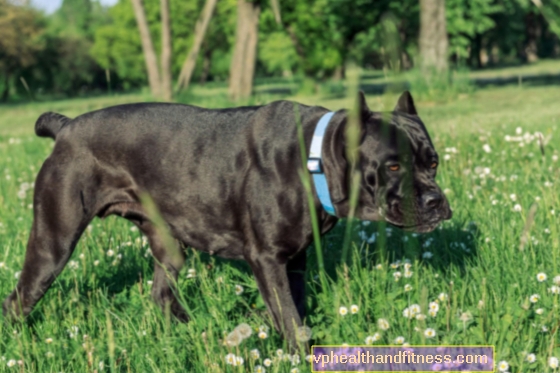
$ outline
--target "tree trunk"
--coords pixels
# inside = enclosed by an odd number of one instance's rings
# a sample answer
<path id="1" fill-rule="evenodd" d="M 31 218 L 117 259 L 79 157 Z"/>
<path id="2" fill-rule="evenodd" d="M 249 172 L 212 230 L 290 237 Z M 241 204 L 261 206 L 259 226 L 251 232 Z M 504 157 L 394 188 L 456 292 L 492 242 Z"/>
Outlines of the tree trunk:
<path id="1" fill-rule="evenodd" d="M 524 51 L 525 58 L 527 62 L 532 63 L 538 61 L 538 39 L 540 38 L 542 30 L 541 29 L 540 20 L 537 14 L 530 12 L 525 17 L 526 39 Z"/>
<path id="2" fill-rule="evenodd" d="M 203 85 L 206 83 L 210 72 L 211 63 L 212 51 L 211 49 L 208 49 L 204 54 L 203 62 L 202 71 L 200 78 L 200 84 Z"/>
<path id="3" fill-rule="evenodd" d="M 161 13 L 162 35 L 161 71 L 161 88 L 162 98 L 167 101 L 171 101 L 172 97 L 172 77 L 171 68 L 172 54 L 171 31 L 170 17 L 169 4 L 169 0 L 161 0 L 160 5 Z"/>
<path id="4" fill-rule="evenodd" d="M 188 88 L 196 63 L 197 58 L 206 32 L 210 21 L 214 12 L 217 0 L 206 0 L 204 8 L 196 25 L 195 30 L 194 42 L 184 63 L 181 70 L 177 85 L 177 91 Z"/>
<path id="5" fill-rule="evenodd" d="M 234 101 L 243 98 L 247 98 L 251 95 L 252 91 L 256 57 L 256 50 L 258 38 L 258 28 L 260 12 L 260 4 L 247 2 L 246 0 L 238 0 L 237 26 L 235 46 L 230 68 L 229 95 Z"/>
<path id="6" fill-rule="evenodd" d="M 4 75 L 4 85 L 2 94 L 0 98 L 0 101 L 5 102 L 8 100 L 9 94 L 9 74 L 7 71 Z"/>
<path id="7" fill-rule="evenodd" d="M 448 65 L 447 55 L 448 51 L 448 39 L 446 27 L 445 8 L 445 0 L 420 0 L 420 34 L 419 41 L 421 65 L 426 70 L 431 70 L 442 71 L 447 69 Z"/>
<path id="8" fill-rule="evenodd" d="M 160 97 L 161 93 L 161 86 L 156 55 L 150 34 L 145 14 L 143 5 L 141 0 L 131 0 L 133 5 L 135 15 L 141 37 L 142 47 L 145 59 L 148 75 L 148 79 L 151 92 L 154 97 Z"/>

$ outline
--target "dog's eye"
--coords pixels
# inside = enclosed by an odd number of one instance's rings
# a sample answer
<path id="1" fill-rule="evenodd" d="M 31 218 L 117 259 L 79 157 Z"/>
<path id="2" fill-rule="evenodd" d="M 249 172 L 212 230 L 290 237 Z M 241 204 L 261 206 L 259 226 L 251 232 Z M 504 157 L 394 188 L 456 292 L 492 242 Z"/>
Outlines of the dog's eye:
<path id="1" fill-rule="evenodd" d="M 389 166 L 389 169 L 392 171 L 398 171 L 400 169 L 400 165 L 396 164 L 397 165 L 393 165 Z"/>
<path id="2" fill-rule="evenodd" d="M 432 162 L 430 166 L 430 168 L 434 169 L 437 168 L 438 164 L 437 162 Z"/>

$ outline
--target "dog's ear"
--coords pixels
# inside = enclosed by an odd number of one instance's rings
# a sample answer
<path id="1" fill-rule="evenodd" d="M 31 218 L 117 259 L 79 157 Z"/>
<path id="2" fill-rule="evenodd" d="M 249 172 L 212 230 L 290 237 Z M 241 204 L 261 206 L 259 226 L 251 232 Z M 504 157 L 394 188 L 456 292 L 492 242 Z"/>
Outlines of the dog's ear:
<path id="1" fill-rule="evenodd" d="M 416 110 L 412 96 L 409 91 L 404 91 L 399 98 L 399 99 L 395 108 L 394 111 L 398 111 L 406 113 L 412 115 L 418 115 L 417 111 Z"/>
<path id="2" fill-rule="evenodd" d="M 358 108 L 362 122 L 369 118 L 371 112 L 367 104 L 365 94 L 361 89 L 358 94 Z"/>

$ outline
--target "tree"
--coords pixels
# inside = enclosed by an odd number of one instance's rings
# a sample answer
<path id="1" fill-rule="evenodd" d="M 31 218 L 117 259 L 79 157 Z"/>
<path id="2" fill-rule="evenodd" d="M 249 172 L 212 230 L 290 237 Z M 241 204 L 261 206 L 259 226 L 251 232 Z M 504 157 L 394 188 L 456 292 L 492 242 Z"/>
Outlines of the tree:
<path id="1" fill-rule="evenodd" d="M 249 97 L 252 93 L 252 89 L 255 69 L 259 19 L 261 7 L 259 2 L 252 3 L 245 0 L 238 0 L 236 37 L 233 55 L 230 66 L 229 94 L 232 99 L 236 100 Z"/>
<path id="2" fill-rule="evenodd" d="M 196 25 L 195 32 L 194 42 L 182 67 L 177 84 L 177 90 L 187 89 L 191 79 L 196 63 L 197 58 L 209 24 L 216 6 L 217 0 L 206 0 L 204 8 Z M 210 68 L 207 65 L 206 69 Z M 207 63 L 209 66 L 209 59 Z"/>
<path id="3" fill-rule="evenodd" d="M 161 88 L 162 98 L 167 101 L 172 100 L 172 74 L 171 70 L 172 56 L 172 52 L 171 29 L 169 5 L 169 0 L 161 0 L 161 6 L 160 4 L 161 12 L 162 38 L 161 69 Z"/>
<path id="4" fill-rule="evenodd" d="M 142 0 L 131 0 L 132 2 L 137 23 L 140 34 L 145 61 L 148 74 L 148 79 L 151 92 L 153 96 L 158 97 L 161 95 L 161 83 L 156 55 L 147 21 Z"/>
<path id="5" fill-rule="evenodd" d="M 448 40 L 445 13 L 445 0 L 420 0 L 420 28 L 419 43 L 421 66 L 425 69 L 440 71 L 446 70 L 448 66 Z"/>
<path id="6" fill-rule="evenodd" d="M 14 5 L 7 0 L 0 0 L 0 73 L 3 79 L 2 83 L 3 87 L 0 99 L 5 102 L 8 99 L 11 79 L 22 69 L 33 64 L 35 62 L 37 55 L 44 47 L 42 36 L 44 32 L 44 28 L 37 13 L 31 9 L 23 6 Z"/>

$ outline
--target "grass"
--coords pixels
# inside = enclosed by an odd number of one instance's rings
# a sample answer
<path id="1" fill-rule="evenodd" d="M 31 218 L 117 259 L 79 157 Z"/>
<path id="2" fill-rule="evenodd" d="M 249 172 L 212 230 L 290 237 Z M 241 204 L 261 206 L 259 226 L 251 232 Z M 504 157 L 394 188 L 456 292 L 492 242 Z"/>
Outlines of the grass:
<path id="1" fill-rule="evenodd" d="M 517 85 L 476 91 L 447 100 L 422 100 L 416 104 L 442 158 L 438 181 L 447 194 L 455 216 L 431 234 L 419 235 L 405 233 L 381 223 L 355 225 L 348 268 L 340 266 L 344 227 L 341 223 L 323 239 L 324 260 L 329 283 L 328 292 L 321 290 L 313 248 L 308 250 L 308 325 L 312 328 L 314 344 L 363 344 L 368 336 L 380 336 L 374 345 L 393 344 L 398 337 L 411 344 L 494 344 L 497 361 L 507 361 L 511 372 L 552 372 L 547 359 L 560 356 L 560 310 L 555 278 L 560 272 L 560 223 L 558 123 L 560 116 L 557 105 L 560 89 L 552 86 Z M 80 241 L 71 261 L 25 324 L 13 325 L 0 318 L 0 371 L 61 372 L 146 372 L 251 372 L 268 357 L 273 361 L 267 372 L 310 371 L 307 363 L 294 364 L 278 355 L 278 349 L 286 350 L 286 344 L 271 327 L 265 339 L 258 338 L 256 329 L 272 323 L 246 264 L 220 260 L 189 249 L 187 264 L 179 282 L 182 301 L 193 318 L 189 324 L 177 324 L 158 309 L 150 298 L 153 261 L 141 234 L 123 219 L 94 220 Z M 0 107 L 0 240 L 4 248 L 0 256 L 0 298 L 6 297 L 14 287 L 23 262 L 25 247 L 32 219 L 32 182 L 52 147 L 52 141 L 33 137 L 33 123 L 40 113 L 51 109 L 71 116 L 108 105 L 147 99 L 140 94 L 17 105 Z M 254 327 L 254 334 L 234 349 L 223 346 L 223 338 L 242 322 Z M 335 98 L 296 96 L 297 101 L 336 109 L 352 105 L 349 97 Z M 372 110 L 391 110 L 397 98 L 393 95 L 367 97 Z M 536 217 L 528 232 L 526 246 L 519 248 L 529 209 L 536 203 Z M 212 99 L 212 90 L 200 89 L 201 105 L 218 106 L 227 102 Z M 426 320 L 404 318 L 403 311 L 417 303 Z M 228 352 L 244 358 L 244 365 L 236 367 L 225 363 Z M 341 316 L 340 307 L 349 309 L 357 304 L 358 313 Z M 544 156 L 541 152 L 535 132 L 545 135 Z M 438 312 L 433 317 L 428 314 L 430 302 L 437 303 Z M 437 335 L 428 339 L 423 332 L 432 327 Z M 536 354 L 536 363 L 526 362 L 527 353 Z M 252 349 L 259 349 L 259 359 L 250 358 Z M 380 328 L 379 319 L 386 319 L 389 329 Z M 541 271 L 548 276 L 542 283 L 536 279 Z M 535 304 L 529 301 L 534 294 L 541 296 Z M 236 284 L 243 287 L 243 293 L 236 295 Z M 261 94 L 256 101 L 275 98 Z"/>

